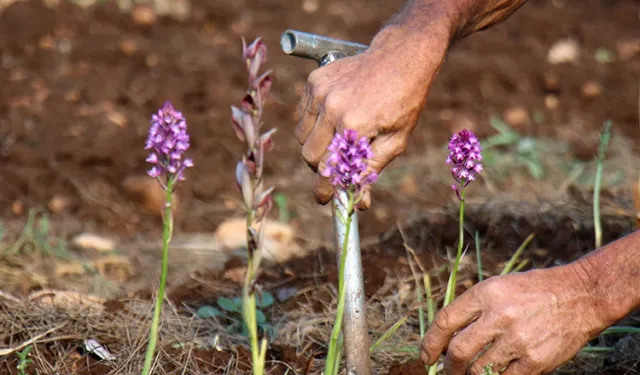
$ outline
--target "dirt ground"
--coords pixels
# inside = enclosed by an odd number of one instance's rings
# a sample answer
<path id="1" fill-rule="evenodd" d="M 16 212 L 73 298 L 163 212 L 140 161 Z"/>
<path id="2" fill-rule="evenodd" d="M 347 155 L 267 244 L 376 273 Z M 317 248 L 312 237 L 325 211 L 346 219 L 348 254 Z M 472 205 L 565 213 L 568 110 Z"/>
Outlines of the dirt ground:
<path id="1" fill-rule="evenodd" d="M 52 254 L 24 253 L 13 248 L 0 259 L 2 290 L 22 298 L 41 289 L 76 290 L 113 301 L 123 299 L 150 300 L 159 267 L 160 217 L 156 186 L 147 178 L 144 147 L 151 114 L 168 99 L 186 115 L 193 144 L 188 153 L 195 164 L 177 191 L 176 238 L 212 234 L 224 220 L 241 215 L 233 173 L 241 150 L 230 125 L 230 105 L 238 103 L 247 87 L 241 59 L 241 38 L 263 37 L 269 47 L 267 68 L 274 71 L 273 97 L 266 110 L 266 126 L 278 128 L 275 147 L 266 162 L 267 182 L 286 198 L 286 206 L 273 211 L 274 220 L 286 210 L 298 246 L 311 252 L 302 258 L 269 266 L 263 276 L 264 289 L 275 291 L 295 290 L 296 298 L 285 298 L 272 317 L 294 322 L 308 310 L 325 318 L 331 313 L 335 275 L 334 256 L 327 248 L 333 237 L 329 207 L 317 207 L 311 195 L 312 174 L 300 157 L 300 148 L 293 136 L 296 102 L 314 63 L 281 54 L 278 36 L 289 28 L 366 43 L 403 1 L 221 1 L 191 0 L 182 17 L 162 14 L 147 24 L 110 0 L 82 6 L 72 2 L 24 0 L 6 5 L 0 12 L 0 198 L 6 244 L 19 237 L 32 209 L 47 213 L 49 233 L 61 246 L 80 233 L 93 233 L 116 240 L 119 251 L 100 254 L 69 248 L 74 260 L 54 258 Z M 531 176 L 510 147 L 501 161 L 489 166 L 470 194 L 469 233 L 479 230 L 491 274 L 532 231 L 538 235 L 525 256 L 537 267 L 569 261 L 593 248 L 591 199 L 598 134 L 603 121 L 612 120 L 614 132 L 604 176 L 605 243 L 635 229 L 634 186 L 638 180 L 637 168 L 640 131 L 640 2 L 636 0 L 532 0 L 503 24 L 472 36 L 454 47 L 436 81 L 407 151 L 385 171 L 375 189 L 373 209 L 360 214 L 360 230 L 366 250 L 365 271 L 374 331 L 379 333 L 412 308 L 410 302 L 398 302 L 395 310 L 386 303 L 411 287 L 411 275 L 396 223 L 405 226 L 411 242 L 431 268 L 443 264 L 456 236 L 455 202 L 442 150 L 452 132 L 467 126 L 483 139 L 498 134 L 489 121 L 496 115 L 529 140 L 540 140 L 539 161 L 545 173 L 537 180 Z M 172 252 L 170 299 L 181 316 L 221 295 L 234 293 L 233 269 L 241 268 L 241 259 L 204 252 Z M 273 360 L 289 363 L 297 374 L 318 366 L 325 332 L 299 336 L 291 322 L 280 333 L 281 342 L 297 343 L 271 352 Z M 78 337 L 57 344 L 39 344 L 41 358 L 52 360 L 66 350 L 77 354 L 60 358 L 58 363 L 74 363 L 74 374 L 137 373 L 138 366 L 115 369 L 73 351 Z M 240 345 L 240 352 L 195 350 L 200 373 L 215 373 L 231 360 L 247 365 Z M 410 355 L 387 352 L 376 359 L 381 372 L 411 374 L 423 372 Z M 99 336 L 115 352 L 132 348 L 113 339 L 129 333 L 94 327 L 86 331 Z M 180 373 L 184 352 L 164 346 L 164 373 Z M 7 347 L 47 329 L 47 324 L 34 324 L 33 329 L 1 337 Z M 564 43 L 572 62 L 552 64 L 548 52 L 569 37 L 576 44 Z M 399 336 L 406 346 L 418 345 L 415 317 Z M 83 323 L 68 317 L 64 337 L 76 335 Z M 15 374 L 14 355 L 1 365 Z M 462 290 L 475 282 L 472 265 Z M 273 374 L 285 373 L 284 366 L 274 365 Z M 86 263 L 108 265 L 86 270 Z M 43 313 L 32 318 L 44 323 Z"/>

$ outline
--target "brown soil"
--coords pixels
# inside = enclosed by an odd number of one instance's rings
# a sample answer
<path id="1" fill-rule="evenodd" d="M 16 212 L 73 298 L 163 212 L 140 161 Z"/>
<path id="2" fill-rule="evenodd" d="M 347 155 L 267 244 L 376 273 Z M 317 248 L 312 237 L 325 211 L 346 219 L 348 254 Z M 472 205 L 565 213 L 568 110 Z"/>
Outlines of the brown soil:
<path id="1" fill-rule="evenodd" d="M 323 246 L 333 237 L 326 207 L 316 207 L 311 196 L 311 173 L 301 160 L 299 146 L 293 137 L 296 100 L 314 63 L 280 54 L 278 39 L 287 27 L 366 43 L 403 1 L 376 2 L 335 0 L 330 2 L 269 0 L 259 2 L 194 0 L 186 21 L 163 16 L 147 27 L 134 22 L 111 1 L 98 2 L 85 8 L 68 1 L 24 0 L 0 9 L 0 179 L 0 205 L 6 235 L 17 236 L 31 208 L 44 208 L 49 214 L 54 235 L 65 240 L 85 230 L 115 236 L 124 241 L 161 233 L 157 207 L 141 199 L 138 178 L 146 173 L 144 145 L 150 115 L 167 99 L 186 115 L 193 142 L 189 153 L 196 163 L 178 190 L 179 206 L 175 230 L 180 233 L 211 232 L 226 218 L 239 214 L 233 169 L 241 149 L 229 124 L 231 106 L 239 101 L 246 87 L 240 56 L 240 38 L 263 37 L 270 48 L 267 67 L 274 70 L 274 94 L 265 114 L 267 126 L 277 127 L 276 147 L 267 160 L 267 181 L 286 197 L 300 242 L 314 250 L 311 255 L 264 269 L 260 282 L 263 289 L 276 292 L 290 289 L 299 292 L 272 311 L 275 318 L 308 308 L 310 313 L 330 313 L 336 274 L 334 254 Z M 480 232 L 489 272 L 499 266 L 532 231 L 537 235 L 525 255 L 536 267 L 572 260 L 593 248 L 589 185 L 567 182 L 567 173 L 553 163 L 592 160 L 601 123 L 612 118 L 615 134 L 607 174 L 622 173 L 622 181 L 608 186 L 605 193 L 605 243 L 633 230 L 630 190 L 638 175 L 635 166 L 639 126 L 640 53 L 628 52 L 640 43 L 638 0 L 530 1 L 507 22 L 456 44 L 436 81 L 405 156 L 393 163 L 374 191 L 374 208 L 360 215 L 362 239 L 373 239 L 364 251 L 367 297 L 374 303 L 399 292 L 401 281 L 411 275 L 396 221 L 406 224 L 407 238 L 429 269 L 442 264 L 457 235 L 454 200 L 439 151 L 452 132 L 466 125 L 483 138 L 495 134 L 488 118 L 523 107 L 529 115 L 513 127 L 522 134 L 565 142 L 566 151 L 542 156 L 550 171 L 561 170 L 540 181 L 532 181 L 520 168 L 507 166 L 507 179 L 482 178 L 472 194 L 467 223 L 468 233 Z M 170 285 L 170 300 L 181 309 L 197 307 L 239 287 L 223 275 L 242 259 L 231 259 L 222 270 L 191 273 L 179 270 L 188 281 Z M 231 362 L 247 366 L 248 354 L 241 344 L 228 351 L 163 349 L 165 373 L 182 373 L 179 364 L 188 361 L 201 373 L 215 373 Z M 68 371 L 79 374 L 111 374 L 115 370 L 78 351 L 78 338 L 37 344 L 38 356 L 53 364 L 58 357 Z M 130 251 L 133 275 L 117 279 L 115 297 L 150 299 L 159 259 Z M 319 333 L 303 342 L 272 347 L 269 359 L 286 363 L 300 373 L 318 370 L 324 354 Z M 17 287 L 4 283 L 2 290 L 24 294 L 44 287 L 41 278 L 34 277 L 33 263 L 52 267 L 51 257 L 3 255 L 0 266 L 17 274 Z M 555 42 L 569 36 L 577 39 L 581 54 L 574 64 L 550 65 L 545 54 Z M 389 353 L 379 365 L 391 374 L 417 374 L 424 370 L 407 355 L 395 357 Z M 403 345 L 418 346 L 417 324 L 413 317 L 403 333 Z M 41 332 L 29 331 L 2 336 L 2 346 L 11 346 Z M 16 374 L 14 354 L 0 363 L 1 372 Z M 94 279 L 83 276 L 61 286 L 83 288 Z M 599 62 L 593 57 L 604 50 L 612 51 L 616 58 L 610 63 Z M 95 337 L 108 345 L 117 340 L 104 330 Z M 585 94 L 585 84 L 600 86 L 598 95 Z M 475 281 L 473 265 L 466 273 L 466 288 Z M 285 367 L 273 361 L 272 374 L 285 374 Z M 377 334 L 389 326 L 388 320 L 374 324 Z M 410 310 L 408 301 L 397 316 Z M 47 373 L 32 366 L 33 373 Z M 53 202 L 65 202 L 60 209 Z"/>

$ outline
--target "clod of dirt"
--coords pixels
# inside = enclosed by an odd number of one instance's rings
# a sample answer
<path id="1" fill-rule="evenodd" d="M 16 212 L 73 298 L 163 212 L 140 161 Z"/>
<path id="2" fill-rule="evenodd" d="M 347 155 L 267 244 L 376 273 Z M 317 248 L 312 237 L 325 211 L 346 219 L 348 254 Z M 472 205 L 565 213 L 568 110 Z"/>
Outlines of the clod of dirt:
<path id="1" fill-rule="evenodd" d="M 389 370 L 388 375 L 422 375 L 427 374 L 424 364 L 420 360 L 416 359 L 402 364 L 395 364 L 391 366 Z"/>
<path id="2" fill-rule="evenodd" d="M 580 48 L 577 42 L 573 39 L 568 38 L 557 41 L 549 50 L 547 56 L 547 61 L 551 64 L 573 63 L 577 60 L 580 54 Z"/>
<path id="3" fill-rule="evenodd" d="M 13 214 L 17 216 L 21 215 L 24 211 L 24 206 L 22 202 L 18 201 L 14 201 L 11 206 L 11 210 Z"/>
<path id="4" fill-rule="evenodd" d="M 151 6 L 143 5 L 136 5 L 131 12 L 131 17 L 134 23 L 141 26 L 150 26 L 154 24 L 157 19 L 157 15 L 155 11 Z"/>
<path id="5" fill-rule="evenodd" d="M 597 82 L 593 81 L 589 81 L 582 85 L 581 90 L 582 96 L 589 99 L 597 97 L 601 95 L 602 91 L 602 86 Z"/>
<path id="6" fill-rule="evenodd" d="M 79 247 L 83 249 L 89 249 L 96 250 L 100 252 L 107 252 L 115 250 L 115 242 L 112 240 L 95 234 L 89 233 L 83 233 L 78 235 L 71 240 L 72 244 Z"/>
<path id="7" fill-rule="evenodd" d="M 70 198 L 64 196 L 56 195 L 48 202 L 47 207 L 51 213 L 59 213 L 64 211 L 71 207 L 72 203 Z"/>
<path id="8" fill-rule="evenodd" d="M 47 289 L 35 292 L 29 295 L 28 300 L 31 302 L 39 303 L 43 306 L 48 306 L 71 309 L 81 307 L 94 312 L 103 312 L 105 300 L 97 296 L 72 291 L 52 290 Z"/>
<path id="9" fill-rule="evenodd" d="M 273 260 L 279 262 L 285 261 L 301 254 L 301 248 L 294 243 L 295 232 L 293 227 L 286 223 L 271 220 L 267 220 L 264 231 L 265 237 L 265 244 L 262 256 L 264 259 Z M 241 217 L 224 220 L 218 227 L 214 235 L 215 239 L 222 247 L 232 251 L 237 249 L 246 248 L 247 239 L 246 234 L 246 219 Z M 256 230 L 260 228 L 257 225 Z"/>
<path id="10" fill-rule="evenodd" d="M 142 209 L 147 213 L 161 217 L 165 201 L 165 192 L 159 184 L 158 181 L 148 176 L 130 176 L 124 180 L 122 185 L 124 189 L 136 202 L 140 204 Z M 180 198 L 174 193 L 172 204 L 172 210 L 174 214 L 179 210 L 180 204 Z"/>
<path id="11" fill-rule="evenodd" d="M 518 106 L 519 107 L 515 107 L 509 108 L 504 112 L 503 117 L 505 122 L 510 125 L 516 128 L 520 128 L 524 126 L 528 123 L 529 119 L 529 114 L 526 108 Z"/>
<path id="12" fill-rule="evenodd" d="M 640 54 L 640 39 L 634 39 L 630 40 L 624 40 L 618 41 L 616 45 L 619 58 L 624 61 L 633 58 L 635 55 Z"/>

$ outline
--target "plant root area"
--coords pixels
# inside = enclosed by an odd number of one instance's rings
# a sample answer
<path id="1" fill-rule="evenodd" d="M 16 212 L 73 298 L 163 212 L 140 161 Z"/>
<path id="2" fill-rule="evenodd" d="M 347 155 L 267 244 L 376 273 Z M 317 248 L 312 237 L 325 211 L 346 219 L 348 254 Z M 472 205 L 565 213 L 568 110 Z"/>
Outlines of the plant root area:
<path id="1" fill-rule="evenodd" d="M 186 116 L 192 145 L 188 152 L 195 164 L 176 191 L 171 261 L 154 374 L 251 374 L 248 340 L 237 329 L 238 317 L 231 313 L 209 318 L 201 311 L 240 293 L 245 264 L 241 246 L 226 249 L 244 235 L 242 229 L 221 234 L 221 225 L 242 217 L 241 195 L 236 188 L 234 168 L 243 150 L 232 129 L 230 105 L 239 105 L 248 85 L 241 54 L 242 41 L 262 37 L 269 48 L 266 69 L 273 70 L 273 94 L 265 107 L 264 129 L 275 127 L 275 149 L 265 157 L 265 183 L 279 195 L 268 220 L 284 228 L 270 246 L 280 256 L 264 260 L 257 285 L 259 292 L 272 294 L 275 302 L 262 310 L 270 326 L 267 374 L 321 374 L 336 307 L 337 274 L 330 206 L 318 206 L 312 197 L 313 174 L 302 159 L 295 135 L 297 102 L 315 63 L 282 54 L 279 45 L 280 34 L 290 28 L 367 44 L 404 1 L 236 0 L 232 1 L 184 0 L 131 7 L 126 1 L 0 0 L 0 199 L 1 224 L 0 269 L 0 374 L 17 374 L 18 353 L 31 344 L 27 374 L 139 374 L 142 367 L 160 266 L 162 190 L 146 174 L 144 146 L 151 115 L 168 99 Z M 467 250 L 459 272 L 458 296 L 479 280 L 474 241 L 478 234 L 485 278 L 497 275 L 529 234 L 534 236 L 517 261 L 520 270 L 556 266 L 573 260 L 594 249 L 593 187 L 599 131 L 605 120 L 612 120 L 614 129 L 603 172 L 601 207 L 604 245 L 635 230 L 640 206 L 638 182 L 640 53 L 640 4 L 634 0 L 602 1 L 531 0 L 506 22 L 454 44 L 438 76 L 405 152 L 382 173 L 372 192 L 373 207 L 359 214 L 369 330 L 372 343 L 401 318 L 407 321 L 371 354 L 375 375 L 426 374 L 419 358 L 420 335 L 415 284 L 425 271 L 432 276 L 434 298 L 440 307 L 458 235 L 457 201 L 451 189 L 451 175 L 444 164 L 447 142 L 453 132 L 468 127 L 484 141 L 500 135 L 502 144 L 487 150 L 486 171 L 468 190 L 465 224 Z M 607 351 L 582 353 L 556 372 L 578 374 L 639 374 L 640 337 L 628 334 L 610 334 L 589 343 Z M 90 352 L 87 339 L 102 346 L 114 358 Z M 640 327 L 640 317 L 633 313 L 621 325 Z M 88 247 L 73 239 L 89 234 L 94 238 Z"/>

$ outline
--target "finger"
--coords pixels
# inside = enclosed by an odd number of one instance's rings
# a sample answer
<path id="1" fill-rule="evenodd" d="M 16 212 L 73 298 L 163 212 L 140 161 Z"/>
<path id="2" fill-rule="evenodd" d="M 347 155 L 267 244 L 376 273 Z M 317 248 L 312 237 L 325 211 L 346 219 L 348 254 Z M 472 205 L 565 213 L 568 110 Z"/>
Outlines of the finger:
<path id="1" fill-rule="evenodd" d="M 335 122 L 332 115 L 325 110 L 323 110 L 319 115 L 311 133 L 306 140 L 302 148 L 302 157 L 312 170 L 317 171 L 319 162 L 326 153 L 329 146 L 334 136 L 335 130 Z"/>
<path id="2" fill-rule="evenodd" d="M 525 359 L 518 359 L 520 360 L 513 361 L 505 370 L 501 375 L 537 375 L 543 373 L 536 365 L 529 361 Z"/>
<path id="3" fill-rule="evenodd" d="M 464 375 L 471 361 L 488 345 L 494 340 L 495 336 L 494 331 L 491 327 L 487 325 L 483 319 L 479 319 L 456 334 L 450 342 L 448 346 L 444 363 L 445 374 L 454 375 Z"/>
<path id="4" fill-rule="evenodd" d="M 438 312 L 435 317 L 434 321 L 429 327 L 422 343 L 421 359 L 425 364 L 430 365 L 434 364 L 437 360 L 439 356 L 447 345 L 453 334 L 474 321 L 479 318 L 481 311 L 481 307 L 473 289 L 470 289 L 457 298 L 449 305 Z"/>
<path id="5" fill-rule="evenodd" d="M 377 173 L 378 174 L 393 160 L 404 151 L 405 145 L 403 137 L 396 133 L 397 134 L 383 135 L 375 138 L 371 145 L 373 156 L 368 162 L 368 171 Z M 371 185 L 364 188 L 362 198 L 356 206 L 359 211 L 364 211 L 370 208 L 371 204 Z"/>
<path id="6" fill-rule="evenodd" d="M 298 109 L 297 109 L 299 120 L 295 132 L 295 136 L 300 144 L 304 144 L 306 140 L 313 128 L 316 122 L 321 101 L 321 98 L 314 91 L 312 83 L 308 82 L 305 86 L 304 91 L 298 103 Z"/>
<path id="7" fill-rule="evenodd" d="M 329 178 L 322 176 L 322 172 L 326 169 L 326 163 L 329 156 L 327 151 L 320 162 L 318 167 L 318 171 L 315 178 L 313 190 L 315 197 L 317 203 L 324 205 L 328 203 L 333 197 L 334 189 L 330 182 Z"/>
<path id="8" fill-rule="evenodd" d="M 513 346 L 505 343 L 500 340 L 496 340 L 472 365 L 470 371 L 471 375 L 479 375 L 484 374 L 484 370 L 488 365 L 494 372 L 498 372 L 508 366 L 511 361 L 517 358 L 516 352 L 514 350 Z"/>
<path id="9" fill-rule="evenodd" d="M 398 156 L 403 153 L 406 147 L 406 136 L 399 133 L 394 133 L 390 134 L 384 134 L 377 137 L 371 142 L 371 148 L 373 155 L 368 164 L 371 169 L 377 173 L 379 173 L 385 168 Z"/>

